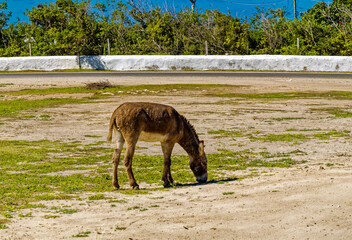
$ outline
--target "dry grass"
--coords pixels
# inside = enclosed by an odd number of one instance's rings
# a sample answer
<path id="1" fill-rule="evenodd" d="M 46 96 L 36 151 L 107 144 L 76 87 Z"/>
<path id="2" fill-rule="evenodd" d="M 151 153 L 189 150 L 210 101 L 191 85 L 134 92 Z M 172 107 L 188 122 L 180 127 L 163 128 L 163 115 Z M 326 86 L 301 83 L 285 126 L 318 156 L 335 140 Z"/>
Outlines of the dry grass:
<path id="1" fill-rule="evenodd" d="M 84 84 L 86 85 L 86 89 L 91 90 L 100 90 L 108 88 L 112 88 L 116 87 L 116 86 L 112 84 L 107 80 L 103 81 L 101 81 L 89 83 Z"/>

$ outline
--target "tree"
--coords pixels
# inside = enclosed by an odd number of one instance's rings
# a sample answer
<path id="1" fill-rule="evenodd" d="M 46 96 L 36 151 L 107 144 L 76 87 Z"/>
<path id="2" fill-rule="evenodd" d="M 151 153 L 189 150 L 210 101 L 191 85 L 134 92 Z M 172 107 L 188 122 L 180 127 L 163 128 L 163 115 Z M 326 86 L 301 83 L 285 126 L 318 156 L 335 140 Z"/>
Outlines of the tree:
<path id="1" fill-rule="evenodd" d="M 3 47 L 8 46 L 8 42 L 5 36 L 4 29 L 5 28 L 6 28 L 8 21 L 11 16 L 11 13 L 7 13 L 7 1 L 5 0 L 4 1 L 0 3 L 0 33 L 2 41 L 0 46 Z"/>
<path id="2" fill-rule="evenodd" d="M 276 10 L 270 9 L 265 13 L 263 8 L 257 8 L 257 12 L 253 16 L 251 19 L 251 25 L 252 29 L 251 36 L 251 46 L 255 53 L 278 54 L 283 44 L 285 44 L 286 40 L 283 36 L 283 33 L 287 31 L 287 24 L 288 20 L 285 16 L 286 13 L 284 9 L 278 9 Z"/>
<path id="3" fill-rule="evenodd" d="M 25 13 L 30 18 L 28 19 L 32 22 L 30 31 L 26 34 L 28 38 L 34 38 L 37 44 L 36 54 L 43 55 L 54 55 L 75 54 L 79 55 L 84 54 L 100 54 L 100 43 L 97 36 L 100 31 L 96 18 L 96 14 L 91 11 L 90 1 L 84 1 L 84 2 L 69 0 L 58 0 L 54 3 L 46 4 L 41 4 Z"/>
<path id="4" fill-rule="evenodd" d="M 190 0 L 190 1 L 192 5 L 192 9 L 191 7 L 193 14 L 195 10 L 195 6 L 196 0 Z"/>
<path id="5" fill-rule="evenodd" d="M 99 2 L 93 7 L 90 0 L 54 0 L 50 3 L 38 5 L 25 13 L 29 18 L 29 22 L 7 23 L 11 14 L 7 12 L 7 4 L 6 0 L 0 4 L 0 56 L 25 56 L 29 54 L 29 41 L 33 41 L 32 55 L 40 56 L 45 55 L 94 55 L 105 54 L 108 38 L 111 48 L 111 54 L 205 54 L 205 41 L 210 54 L 287 54 L 316 55 L 352 55 L 352 0 L 334 0 L 329 5 L 321 1 L 305 12 L 297 19 L 287 18 L 285 9 L 267 9 L 259 8 L 249 21 L 245 19 L 239 19 L 216 10 L 195 11 L 195 0 L 190 0 L 193 5 L 192 9 L 187 8 L 173 11 L 150 6 L 141 0 L 129 0 L 128 5 L 118 0 L 110 0 L 103 4 Z M 297 37 L 301 43 L 297 49 Z"/>

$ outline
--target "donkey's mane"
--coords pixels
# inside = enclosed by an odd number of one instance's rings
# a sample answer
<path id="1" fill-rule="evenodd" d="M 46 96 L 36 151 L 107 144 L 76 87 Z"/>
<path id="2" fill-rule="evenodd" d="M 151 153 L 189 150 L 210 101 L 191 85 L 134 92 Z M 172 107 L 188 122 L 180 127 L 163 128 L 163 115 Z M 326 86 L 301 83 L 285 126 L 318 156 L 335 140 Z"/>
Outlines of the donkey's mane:
<path id="1" fill-rule="evenodd" d="M 193 126 L 184 116 L 180 114 L 181 119 L 183 120 L 186 125 L 193 134 L 197 141 L 198 142 L 200 141 L 198 136 L 196 132 L 194 127 Z"/>

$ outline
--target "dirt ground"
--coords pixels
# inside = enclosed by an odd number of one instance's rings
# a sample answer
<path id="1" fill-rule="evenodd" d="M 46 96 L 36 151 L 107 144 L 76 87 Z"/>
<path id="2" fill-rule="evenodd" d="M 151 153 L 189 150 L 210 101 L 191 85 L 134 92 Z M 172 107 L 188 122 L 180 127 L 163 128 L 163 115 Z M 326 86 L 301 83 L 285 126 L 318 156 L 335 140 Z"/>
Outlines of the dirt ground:
<path id="1" fill-rule="evenodd" d="M 259 132 L 267 134 L 286 134 L 288 129 L 303 130 L 318 128 L 325 131 L 351 131 L 351 118 L 335 118 L 322 110 L 332 108 L 351 109 L 352 101 L 320 98 L 297 98 L 272 101 L 247 99 L 239 101 L 227 98 L 196 96 L 116 96 L 91 103 L 61 106 L 56 108 L 39 109 L 37 114 L 49 114 L 53 120 L 39 122 L 32 119 L 16 121 L 0 126 L 1 140 L 37 140 L 42 139 L 68 141 L 76 140 L 87 143 L 105 139 L 108 127 L 108 121 L 113 110 L 121 103 L 127 101 L 152 101 L 171 105 L 188 118 L 195 127 L 201 138 L 205 140 L 207 153 L 214 153 L 221 149 L 236 151 L 248 149 L 259 152 L 264 150 L 271 153 L 304 152 L 293 156 L 294 160 L 308 162 L 287 168 L 275 168 L 268 173 L 262 172 L 259 176 L 217 184 L 194 185 L 161 191 L 153 191 L 146 195 L 126 195 L 114 190 L 103 194 L 122 200 L 114 206 L 106 200 L 92 201 L 71 200 L 43 202 L 46 206 L 69 206 L 79 211 L 73 214 L 64 214 L 58 218 L 47 219 L 45 209 L 23 210 L 23 214 L 31 212 L 33 217 L 27 218 L 14 217 L 8 225 L 8 229 L 0 230 L 0 239 L 69 239 L 81 232 L 89 232 L 87 239 L 352 239 L 352 156 L 351 133 L 346 137 L 331 137 L 327 139 L 311 138 L 299 143 L 276 141 L 252 141 L 245 136 L 217 138 L 208 131 L 234 129 L 249 133 Z M 236 78 L 222 77 L 214 79 L 201 77 L 133 78 L 106 77 L 102 79 L 91 78 L 58 79 L 56 78 L 40 79 L 31 78 L 6 80 L 1 78 L 0 83 L 10 83 L 14 85 L 4 85 L 0 90 L 14 90 L 26 88 L 79 86 L 91 81 L 108 80 L 112 83 L 121 85 L 183 83 L 199 83 L 210 84 L 217 83 L 239 85 L 238 92 L 245 93 L 297 92 L 352 91 L 352 79 L 334 80 L 322 79 L 286 78 Z M 161 154 L 160 147 L 153 143 L 138 143 L 143 147 L 135 154 Z M 173 153 L 184 154 L 186 153 L 178 146 Z M 140 183 L 141 188 L 148 188 L 148 184 Z M 97 138 L 86 137 L 90 135 L 101 136 Z M 221 104 L 205 104 L 221 102 Z M 88 195 L 81 198 L 86 200 Z"/>

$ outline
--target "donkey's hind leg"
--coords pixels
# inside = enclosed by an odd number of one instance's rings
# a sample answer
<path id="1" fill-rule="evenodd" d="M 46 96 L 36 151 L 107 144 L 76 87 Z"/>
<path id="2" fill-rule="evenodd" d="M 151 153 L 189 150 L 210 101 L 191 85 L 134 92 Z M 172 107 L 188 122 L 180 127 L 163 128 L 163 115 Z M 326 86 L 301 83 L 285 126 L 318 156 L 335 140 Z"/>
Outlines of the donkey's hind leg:
<path id="1" fill-rule="evenodd" d="M 132 162 L 136 144 L 137 144 L 138 139 L 139 135 L 140 134 L 133 136 L 127 136 L 126 139 L 126 150 L 125 155 L 124 162 L 128 176 L 130 185 L 133 190 L 137 190 L 139 189 L 139 185 L 136 182 L 132 169 Z"/>
<path id="2" fill-rule="evenodd" d="M 125 142 L 124 138 L 119 130 L 118 129 L 115 131 L 116 135 L 116 147 L 115 147 L 112 159 L 113 165 L 113 178 L 112 182 L 113 186 L 119 189 L 120 187 L 118 183 L 118 175 L 117 170 L 118 172 L 118 167 L 120 160 L 120 156 Z"/>

